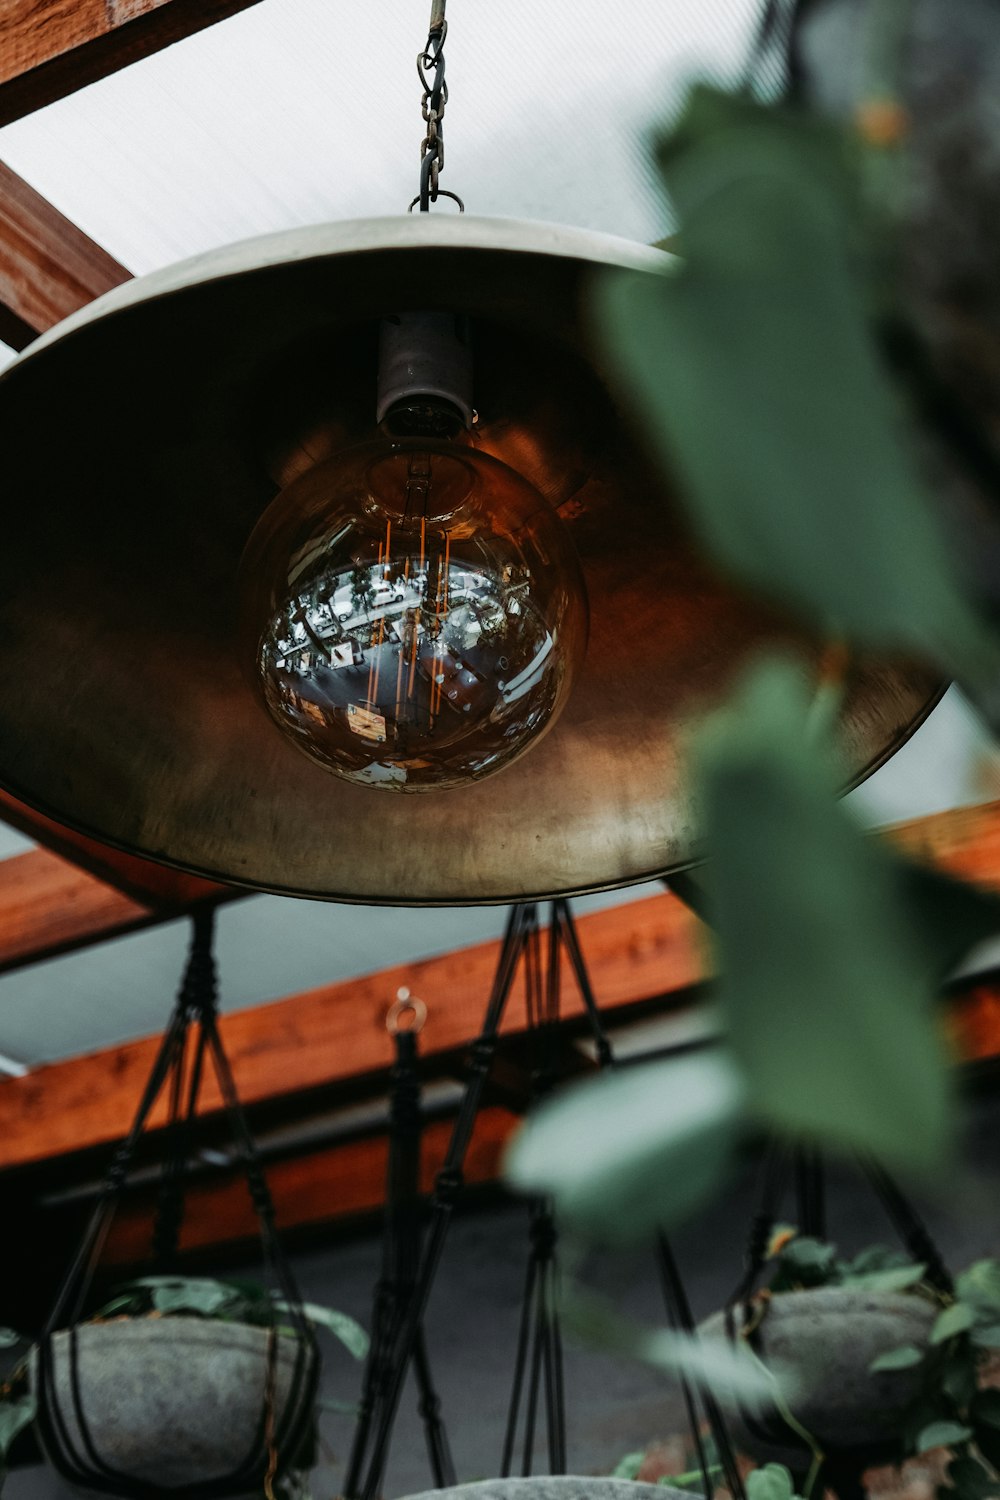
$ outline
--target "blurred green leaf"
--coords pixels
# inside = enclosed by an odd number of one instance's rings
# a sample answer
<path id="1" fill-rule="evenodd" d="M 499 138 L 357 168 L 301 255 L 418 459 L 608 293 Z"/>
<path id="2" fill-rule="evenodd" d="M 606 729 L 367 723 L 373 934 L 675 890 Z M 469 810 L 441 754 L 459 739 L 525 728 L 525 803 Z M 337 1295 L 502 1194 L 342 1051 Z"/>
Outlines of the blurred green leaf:
<path id="1" fill-rule="evenodd" d="M 728 1172 L 741 1129 L 743 1094 L 740 1078 L 724 1054 L 694 1055 L 629 1067 L 571 1087 L 530 1115 L 506 1153 L 506 1174 L 514 1186 L 528 1192 L 553 1194 L 559 1216 L 593 1240 L 622 1242 L 648 1239 L 651 1233 L 687 1218 L 717 1191 Z"/>
<path id="2" fill-rule="evenodd" d="M 0 1347 L 12 1347 L 22 1340 L 22 1336 L 16 1331 L 12 1329 L 4 1327 L 0 1327 Z"/>
<path id="3" fill-rule="evenodd" d="M 347 1314 L 310 1302 L 304 1302 L 301 1310 L 309 1322 L 330 1332 L 343 1344 L 356 1359 L 365 1359 L 369 1348 L 369 1336 L 358 1322 Z M 273 1307 L 280 1312 L 291 1311 L 290 1304 L 284 1299 L 274 1298 Z"/>
<path id="4" fill-rule="evenodd" d="M 1000 1323 L 983 1326 L 978 1325 L 973 1328 L 971 1336 L 977 1345 L 984 1348 L 1000 1348 Z"/>
<path id="5" fill-rule="evenodd" d="M 632 1480 L 636 1479 L 645 1457 L 645 1450 L 639 1450 L 623 1456 L 612 1471 L 611 1477 Z"/>
<path id="6" fill-rule="evenodd" d="M 910 1368 L 921 1362 L 924 1357 L 924 1351 L 912 1345 L 904 1345 L 881 1354 L 870 1363 L 869 1368 L 872 1372 L 890 1371 Z"/>
<path id="7" fill-rule="evenodd" d="M 775 1463 L 768 1463 L 750 1472 L 745 1481 L 747 1500 L 791 1500 L 795 1493 L 790 1473 L 785 1466 Z"/>
<path id="8" fill-rule="evenodd" d="M 787 1372 L 764 1366 L 744 1340 L 730 1341 L 649 1328 L 624 1318 L 602 1298 L 577 1284 L 565 1293 L 562 1309 L 565 1325 L 583 1341 L 609 1351 L 632 1357 L 657 1368 L 682 1373 L 707 1387 L 723 1405 L 743 1400 L 774 1400 L 776 1390 L 786 1399 L 789 1394 Z"/>
<path id="9" fill-rule="evenodd" d="M 715 561 L 751 588 L 796 610 L 828 633 L 880 648 L 915 650 L 960 678 L 988 684 L 1000 669 L 1000 648 L 962 595 L 940 527 L 899 434 L 900 418 L 876 356 L 849 250 L 851 205 L 845 190 L 842 138 L 791 113 L 698 88 L 679 127 L 660 152 L 666 185 L 681 217 L 685 260 L 672 274 L 619 273 L 608 277 L 594 296 L 595 319 L 619 390 L 639 417 L 671 481 L 677 480 L 694 529 Z"/>
<path id="10" fill-rule="evenodd" d="M 970 1329 L 975 1319 L 974 1309 L 967 1304 L 957 1302 L 943 1309 L 936 1319 L 931 1331 L 930 1340 L 931 1344 L 938 1344 Z"/>
<path id="11" fill-rule="evenodd" d="M 704 728 L 699 744 L 706 865 L 703 874 L 711 895 L 715 943 L 721 974 L 719 996 L 736 1062 L 745 1075 L 749 1105 L 766 1124 L 798 1137 L 817 1138 L 914 1168 L 941 1166 L 951 1140 L 951 1090 L 947 1061 L 934 1014 L 935 987 L 925 932 L 917 933 L 893 854 L 860 832 L 834 798 L 836 768 L 806 733 L 812 696 L 796 667 L 782 661 L 765 661 L 748 674 L 731 705 Z"/>
<path id="12" fill-rule="evenodd" d="M 961 1423 L 948 1420 L 932 1422 L 920 1432 L 915 1451 L 920 1454 L 936 1447 L 949 1447 L 969 1440 L 972 1436 L 971 1428 Z"/>
<path id="13" fill-rule="evenodd" d="M 205 1316 L 211 1316 L 217 1313 L 226 1305 L 234 1301 L 238 1294 L 231 1285 L 209 1278 L 150 1276 L 137 1279 L 129 1285 L 149 1289 L 154 1310 L 165 1313 L 193 1312 Z"/>
<path id="14" fill-rule="evenodd" d="M 996 1312 L 1000 1322 L 1000 1261 L 992 1258 L 985 1258 L 973 1263 L 956 1278 L 956 1290 L 961 1301 L 972 1304 L 982 1313 Z"/>

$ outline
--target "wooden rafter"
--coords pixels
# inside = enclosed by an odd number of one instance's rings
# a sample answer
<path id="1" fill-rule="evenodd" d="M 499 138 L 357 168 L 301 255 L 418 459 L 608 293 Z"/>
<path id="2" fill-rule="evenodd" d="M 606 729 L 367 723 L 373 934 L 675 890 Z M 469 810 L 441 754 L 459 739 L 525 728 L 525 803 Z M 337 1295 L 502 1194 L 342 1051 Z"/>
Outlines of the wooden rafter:
<path id="1" fill-rule="evenodd" d="M 429 1013 L 421 1048 L 427 1058 L 459 1049 L 477 1032 L 500 950 L 494 941 L 315 989 L 285 1000 L 225 1015 L 220 1023 L 241 1098 L 251 1106 L 383 1074 L 393 1059 L 385 1026 L 386 1011 L 398 988 L 405 984 L 426 1001 Z M 148 1038 L 35 1069 L 24 1078 L 0 1080 L 0 1167 L 19 1166 L 109 1143 L 126 1134 L 158 1041 Z M 665 894 L 588 915 L 578 925 L 588 965 L 603 1007 L 609 1010 L 692 985 L 703 975 L 697 921 L 676 899 Z M 526 1025 L 525 996 L 518 985 L 508 1007 L 508 1028 L 521 1031 Z M 581 1014 L 583 1002 L 568 984 L 563 1009 L 567 1017 Z M 205 1113 L 220 1107 L 212 1085 L 203 1090 Z M 163 1109 L 151 1121 L 163 1122 Z"/>
<path id="2" fill-rule="evenodd" d="M 0 7 L 0 124 L 5 124 L 85 86 L 248 7 L 257 0 L 5 0 Z"/>
<path id="3" fill-rule="evenodd" d="M 130 278 L 131 273 L 4 164 L 0 162 L 0 338 L 19 351 L 42 332 L 97 297 Z"/>

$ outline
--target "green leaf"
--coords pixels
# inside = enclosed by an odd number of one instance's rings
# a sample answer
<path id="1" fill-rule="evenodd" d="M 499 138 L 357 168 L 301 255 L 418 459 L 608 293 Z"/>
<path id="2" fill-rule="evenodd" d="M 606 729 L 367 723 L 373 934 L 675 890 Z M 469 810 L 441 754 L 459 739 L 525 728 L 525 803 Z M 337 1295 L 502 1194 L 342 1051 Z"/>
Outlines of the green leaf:
<path id="1" fill-rule="evenodd" d="M 750 1472 L 745 1481 L 747 1500 L 791 1500 L 795 1492 L 790 1473 L 782 1464 L 769 1463 Z"/>
<path id="2" fill-rule="evenodd" d="M 681 216 L 685 260 L 673 274 L 619 273 L 600 285 L 595 317 L 619 391 L 635 410 L 706 548 L 721 566 L 755 591 L 790 606 L 824 631 L 883 649 L 912 649 L 958 675 L 988 683 L 996 676 L 1000 652 L 959 586 L 946 541 L 899 434 L 900 420 L 868 328 L 866 303 L 852 264 L 850 205 L 844 190 L 842 139 L 794 115 L 702 89 L 694 91 L 686 117 L 662 153 L 666 186 Z"/>
<path id="3" fill-rule="evenodd" d="M 841 1285 L 890 1292 L 904 1291 L 916 1285 L 922 1280 L 927 1268 L 921 1263 L 843 1275 Z"/>
<path id="4" fill-rule="evenodd" d="M 916 1452 L 921 1453 L 937 1447 L 949 1447 L 969 1440 L 973 1434 L 970 1428 L 958 1422 L 950 1420 L 940 1420 L 930 1424 L 921 1431 L 917 1440 Z"/>
<path id="5" fill-rule="evenodd" d="M 239 1294 L 231 1285 L 209 1278 L 192 1278 L 159 1276 L 139 1278 L 132 1285 L 149 1289 L 154 1310 L 167 1314 L 192 1312 L 205 1316 L 212 1316 L 234 1301 Z"/>
<path id="6" fill-rule="evenodd" d="M 974 1326 L 971 1335 L 974 1342 L 979 1346 L 985 1348 L 1000 1348 L 1000 1323 L 982 1326 Z"/>
<path id="7" fill-rule="evenodd" d="M 868 1368 L 873 1372 L 889 1371 L 910 1368 L 922 1361 L 924 1357 L 924 1351 L 912 1345 L 903 1345 L 882 1354 L 872 1361 Z"/>
<path id="8" fill-rule="evenodd" d="M 553 1194 L 559 1215 L 595 1241 L 642 1241 L 659 1227 L 672 1225 L 688 1217 L 717 1191 L 730 1168 L 741 1128 L 743 1094 L 739 1077 L 725 1056 L 705 1053 L 625 1068 L 570 1088 L 534 1112 L 516 1136 L 506 1155 L 506 1173 L 513 1186 L 529 1192 Z"/>
<path id="9" fill-rule="evenodd" d="M 659 1369 L 682 1374 L 707 1388 L 722 1402 L 774 1400 L 776 1389 L 788 1397 L 785 1376 L 765 1367 L 743 1340 L 734 1345 L 725 1339 L 713 1339 L 648 1328 L 625 1318 L 600 1297 L 576 1284 L 565 1292 L 563 1308 L 564 1322 L 581 1340 L 611 1352 L 627 1355 Z"/>
<path id="10" fill-rule="evenodd" d="M 630 1480 L 636 1479 L 645 1457 L 645 1450 L 639 1450 L 625 1455 L 613 1469 L 611 1477 Z"/>
<path id="11" fill-rule="evenodd" d="M 330 1332 L 343 1344 L 356 1359 L 365 1359 L 369 1348 L 369 1337 L 361 1325 L 349 1315 L 319 1304 L 303 1302 L 302 1311 L 309 1322 Z M 272 1304 L 279 1313 L 291 1311 L 291 1305 L 283 1299 L 275 1298 Z"/>
<path id="12" fill-rule="evenodd" d="M 35 1418 L 37 1407 L 35 1397 L 29 1393 L 14 1399 L 6 1399 L 0 1402 L 0 1459 L 5 1460 L 16 1437 Z"/>
<path id="13" fill-rule="evenodd" d="M 985 1258 L 974 1263 L 956 1278 L 956 1288 L 960 1299 L 985 1312 L 995 1311 L 1000 1323 L 1000 1261 L 992 1258 Z"/>
<path id="14" fill-rule="evenodd" d="M 936 1319 L 931 1331 L 930 1338 L 931 1344 L 939 1344 L 971 1328 L 976 1316 L 973 1307 L 959 1301 L 943 1309 Z"/>
<path id="15" fill-rule="evenodd" d="M 926 933 L 916 931 L 892 853 L 860 832 L 834 797 L 837 771 L 806 734 L 813 694 L 798 669 L 786 661 L 768 660 L 749 671 L 729 707 L 709 720 L 698 739 L 707 887 L 712 898 L 713 928 L 721 977 L 718 991 L 735 1059 L 746 1077 L 748 1101 L 764 1123 L 796 1137 L 817 1138 L 919 1170 L 941 1166 L 950 1145 L 952 1084 L 935 1014 L 936 985 L 928 970 Z"/>
<path id="16" fill-rule="evenodd" d="M 12 1329 L 4 1327 L 0 1327 L 0 1347 L 11 1347 L 22 1341 L 23 1335 Z"/>

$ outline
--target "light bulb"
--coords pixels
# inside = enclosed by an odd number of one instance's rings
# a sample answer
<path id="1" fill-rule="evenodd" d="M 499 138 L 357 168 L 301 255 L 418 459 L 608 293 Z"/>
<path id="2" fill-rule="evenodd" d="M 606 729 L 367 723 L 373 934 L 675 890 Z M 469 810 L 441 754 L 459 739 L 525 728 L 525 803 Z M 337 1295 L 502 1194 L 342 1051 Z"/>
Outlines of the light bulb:
<path id="1" fill-rule="evenodd" d="M 272 720 L 304 754 L 351 782 L 407 792 L 459 786 L 495 773 L 524 753 L 556 721 L 585 648 L 588 622 L 585 586 L 567 527 L 535 489 L 508 466 L 470 446 L 422 437 L 379 441 L 349 449 L 291 481 L 262 516 L 243 553 L 240 585 L 245 651 L 255 685 Z"/>

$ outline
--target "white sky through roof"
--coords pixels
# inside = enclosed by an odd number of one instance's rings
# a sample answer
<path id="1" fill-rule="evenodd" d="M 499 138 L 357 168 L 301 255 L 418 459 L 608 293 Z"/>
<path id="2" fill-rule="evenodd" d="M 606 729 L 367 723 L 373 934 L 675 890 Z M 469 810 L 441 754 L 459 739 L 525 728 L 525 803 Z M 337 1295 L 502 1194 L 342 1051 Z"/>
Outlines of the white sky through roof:
<path id="1" fill-rule="evenodd" d="M 429 0 L 265 0 L 246 11 L 1 130 L 0 157 L 137 275 L 233 240 L 323 220 L 400 213 L 416 192 L 422 120 L 414 58 L 426 35 Z M 617 0 L 504 0 L 449 0 L 447 59 L 449 88 L 443 185 L 462 194 L 471 213 L 555 220 L 650 242 L 670 226 L 644 147 L 651 124 L 677 106 L 685 80 L 700 73 L 731 79 L 741 67 L 759 0 Z M 481 910 L 397 913 L 257 897 L 220 914 L 222 990 L 236 1007 L 367 969 L 472 942 L 500 931 L 502 912 Z M 185 941 L 183 925 L 172 925 L 0 978 L 0 1052 L 35 1063 L 161 1028 L 175 990 Z M 922 730 L 853 800 L 866 821 L 896 820 L 979 798 L 976 769 L 985 738 L 955 692 Z M 25 847 L 17 835 L 0 835 L 0 856 Z"/>
<path id="2" fill-rule="evenodd" d="M 137 274 L 223 243 L 295 224 L 403 212 L 416 189 L 422 122 L 415 56 L 425 37 L 430 5 L 423 0 L 382 0 L 357 6 L 342 0 L 265 0 L 260 4 L 0 131 L 0 157 Z M 641 145 L 649 124 L 677 102 L 682 81 L 697 72 L 731 76 L 743 60 L 758 1 L 620 0 L 610 10 L 604 0 L 505 0 L 452 0 L 448 8 L 446 162 L 442 184 L 462 194 L 471 212 L 556 220 L 648 241 L 662 236 L 666 217 Z"/>

